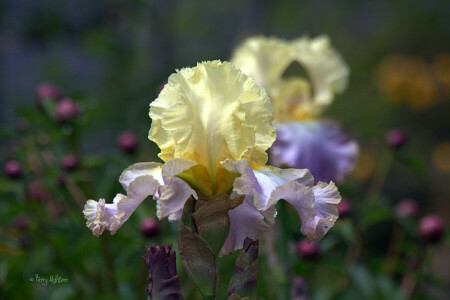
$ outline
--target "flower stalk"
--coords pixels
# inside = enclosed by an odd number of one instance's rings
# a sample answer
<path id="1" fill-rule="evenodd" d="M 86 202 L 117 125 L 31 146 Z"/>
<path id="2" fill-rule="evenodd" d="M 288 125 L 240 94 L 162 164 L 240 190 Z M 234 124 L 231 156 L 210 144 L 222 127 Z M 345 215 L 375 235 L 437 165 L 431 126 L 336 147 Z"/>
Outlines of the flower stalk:
<path id="1" fill-rule="evenodd" d="M 228 213 L 231 202 L 228 195 L 224 194 L 220 194 L 210 197 L 199 197 L 199 201 L 191 197 L 186 202 L 184 206 L 183 215 L 179 227 L 179 249 L 185 270 L 190 278 L 197 286 L 205 299 L 215 299 L 218 268 L 218 256 L 220 251 L 228 236 L 230 225 L 230 220 Z"/>

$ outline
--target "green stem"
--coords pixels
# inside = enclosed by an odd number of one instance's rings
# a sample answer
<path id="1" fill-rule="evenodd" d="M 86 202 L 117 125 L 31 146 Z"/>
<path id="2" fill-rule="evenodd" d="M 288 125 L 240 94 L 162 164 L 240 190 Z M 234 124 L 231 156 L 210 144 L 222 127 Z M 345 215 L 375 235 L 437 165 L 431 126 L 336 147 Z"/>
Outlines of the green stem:
<path id="1" fill-rule="evenodd" d="M 203 300 L 212 300 L 210 299 L 214 300 L 215 299 L 215 295 L 203 295 Z"/>
<path id="2" fill-rule="evenodd" d="M 289 261 L 288 244 L 288 239 L 287 234 L 288 230 L 287 209 L 285 201 L 280 201 L 278 212 L 278 218 L 280 226 L 279 236 L 280 240 L 279 245 L 279 255 L 284 275 L 280 283 L 281 287 L 280 292 L 280 300 L 289 300 L 290 288 L 290 273 L 287 266 Z"/>
<path id="3" fill-rule="evenodd" d="M 386 150 L 382 155 L 374 176 L 368 195 L 374 197 L 378 197 L 381 193 L 385 183 L 390 170 L 395 157 L 396 151 Z"/>

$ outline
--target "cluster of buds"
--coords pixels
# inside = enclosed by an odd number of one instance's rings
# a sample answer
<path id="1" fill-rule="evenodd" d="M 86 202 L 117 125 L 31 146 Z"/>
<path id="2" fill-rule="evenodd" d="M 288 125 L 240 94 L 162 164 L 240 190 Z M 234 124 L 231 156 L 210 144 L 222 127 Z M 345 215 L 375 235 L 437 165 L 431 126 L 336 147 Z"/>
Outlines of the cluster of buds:
<path id="1" fill-rule="evenodd" d="M 41 83 L 37 88 L 35 93 L 35 97 L 36 105 L 42 110 L 50 117 L 54 119 L 57 123 L 63 123 L 70 122 L 74 120 L 81 114 L 81 110 L 79 106 L 76 102 L 69 98 L 64 97 L 62 91 L 56 86 L 51 84 L 45 83 Z"/>

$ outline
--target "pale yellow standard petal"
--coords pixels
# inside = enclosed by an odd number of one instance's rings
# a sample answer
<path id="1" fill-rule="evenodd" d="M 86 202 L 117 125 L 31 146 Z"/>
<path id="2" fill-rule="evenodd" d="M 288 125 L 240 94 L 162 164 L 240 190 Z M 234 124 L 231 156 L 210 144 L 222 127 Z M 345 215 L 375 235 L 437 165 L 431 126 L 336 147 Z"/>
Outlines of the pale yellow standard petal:
<path id="1" fill-rule="evenodd" d="M 348 84 L 349 69 L 339 53 L 332 47 L 328 37 L 323 35 L 315 38 L 303 37 L 290 41 L 275 38 L 257 37 L 247 39 L 243 44 L 236 49 L 232 57 L 232 62 L 246 74 L 252 77 L 262 86 L 266 89 L 271 98 L 276 122 L 297 121 L 317 117 L 322 111 L 327 106 L 334 100 L 335 95 L 343 92 Z M 299 74 L 290 74 L 288 78 L 284 77 L 285 72 L 293 63 L 298 63 L 306 73 L 306 78 Z"/>
<path id="2" fill-rule="evenodd" d="M 282 76 L 287 67 L 292 63 L 294 59 L 288 42 L 277 38 L 268 38 L 259 36 L 247 39 L 239 46 L 236 49 L 233 53 L 231 60 L 232 63 L 250 77 L 254 78 L 257 83 L 268 90 L 269 94 L 271 94 L 270 87 L 278 81 Z"/>
<path id="3" fill-rule="evenodd" d="M 173 158 L 181 158 L 193 161 L 206 167 L 210 178 L 213 192 L 215 191 L 216 175 L 220 166 L 220 162 L 228 158 L 238 160 L 245 158 L 256 164 L 264 164 L 267 160 L 266 150 L 271 146 L 275 139 L 275 129 L 272 124 L 272 108 L 266 92 L 251 79 L 227 62 L 213 61 L 200 63 L 195 68 L 185 68 L 170 76 L 168 82 L 157 98 L 150 106 L 150 116 L 152 120 L 152 126 L 149 133 L 149 138 L 155 142 L 161 149 L 160 157 L 166 161 Z"/>
<path id="4" fill-rule="evenodd" d="M 341 56 L 336 49 L 332 47 L 328 36 L 322 35 L 315 38 L 303 37 L 293 41 L 291 45 L 294 57 L 306 70 L 310 78 L 314 91 L 313 99 L 314 104 L 321 106 L 329 105 L 333 100 L 335 95 L 343 92 L 347 86 L 349 73 L 349 69 Z"/>

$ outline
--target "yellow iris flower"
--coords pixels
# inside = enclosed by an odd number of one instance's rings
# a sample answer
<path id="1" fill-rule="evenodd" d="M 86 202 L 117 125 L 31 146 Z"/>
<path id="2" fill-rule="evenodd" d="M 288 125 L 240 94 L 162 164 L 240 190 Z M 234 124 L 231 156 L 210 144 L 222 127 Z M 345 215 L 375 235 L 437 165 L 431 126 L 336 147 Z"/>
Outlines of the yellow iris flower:
<path id="1" fill-rule="evenodd" d="M 87 225 L 97 237 L 107 228 L 113 235 L 131 215 L 141 202 L 151 195 L 157 202 L 157 214 L 159 218 L 169 217 L 169 220 L 180 220 L 185 201 L 190 197 L 205 199 L 219 193 L 227 193 L 232 200 L 238 197 L 243 198 L 242 204 L 230 210 L 230 233 L 220 253 L 225 254 L 242 247 L 245 237 L 257 239 L 274 219 L 276 214 L 275 203 L 282 198 L 291 203 L 298 211 L 302 221 L 302 231 L 311 239 L 320 239 L 334 223 L 337 218 L 336 204 L 341 200 L 334 183 L 313 185 L 313 179 L 307 170 L 288 169 L 284 170 L 265 165 L 268 157 L 266 151 L 275 140 L 275 129 L 272 123 L 273 115 L 271 103 L 265 91 L 252 79 L 227 62 L 212 61 L 200 63 L 195 68 L 185 68 L 170 76 L 168 82 L 155 101 L 150 104 L 150 116 L 152 120 L 149 136 L 161 149 L 159 156 L 165 163 L 138 163 L 131 166 L 122 173 L 119 180 L 128 195 L 118 194 L 112 203 L 107 204 L 103 198 L 98 201 L 88 200 L 84 209 Z"/>
<path id="2" fill-rule="evenodd" d="M 299 121 L 317 117 L 333 100 L 335 95 L 343 92 L 347 85 L 349 70 L 339 53 L 331 46 L 329 38 L 323 35 L 312 39 L 304 37 L 288 41 L 276 38 L 257 37 L 249 38 L 234 51 L 231 61 L 246 74 L 256 80 L 258 84 L 266 89 L 271 98 L 276 122 Z M 301 76 L 285 77 L 285 71 L 294 63 L 298 63 L 307 74 L 307 78 Z"/>

